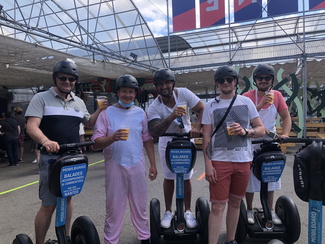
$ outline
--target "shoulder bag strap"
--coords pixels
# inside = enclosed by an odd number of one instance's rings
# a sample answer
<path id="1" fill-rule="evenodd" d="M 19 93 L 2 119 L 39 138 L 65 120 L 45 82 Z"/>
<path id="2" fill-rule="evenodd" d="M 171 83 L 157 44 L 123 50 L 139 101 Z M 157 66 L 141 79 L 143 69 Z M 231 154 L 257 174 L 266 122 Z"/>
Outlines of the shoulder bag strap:
<path id="1" fill-rule="evenodd" d="M 221 120 L 216 127 L 211 136 L 211 139 L 218 130 L 226 118 L 235 100 L 237 96 L 237 95 L 236 93 L 232 100 L 228 108 L 227 109 L 227 110 Z"/>

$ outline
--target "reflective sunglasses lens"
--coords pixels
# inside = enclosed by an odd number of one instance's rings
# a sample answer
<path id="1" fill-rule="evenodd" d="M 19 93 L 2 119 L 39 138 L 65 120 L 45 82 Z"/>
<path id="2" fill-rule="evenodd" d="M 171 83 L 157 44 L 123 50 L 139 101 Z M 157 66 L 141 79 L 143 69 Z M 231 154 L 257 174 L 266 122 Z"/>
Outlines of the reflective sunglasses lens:
<path id="1" fill-rule="evenodd" d="M 269 81 L 273 78 L 271 76 L 261 77 L 263 76 L 258 76 L 255 78 L 259 81 L 263 81 L 263 78 L 265 81 Z"/>
<path id="2" fill-rule="evenodd" d="M 76 78 L 72 77 L 68 77 L 70 78 L 63 76 L 59 77 L 56 77 L 61 81 L 66 81 L 68 79 L 69 82 L 72 82 L 76 81 Z"/>
<path id="3" fill-rule="evenodd" d="M 220 78 L 216 81 L 220 84 L 223 84 L 225 80 L 226 81 L 229 83 L 232 83 L 234 80 L 234 78 Z"/>

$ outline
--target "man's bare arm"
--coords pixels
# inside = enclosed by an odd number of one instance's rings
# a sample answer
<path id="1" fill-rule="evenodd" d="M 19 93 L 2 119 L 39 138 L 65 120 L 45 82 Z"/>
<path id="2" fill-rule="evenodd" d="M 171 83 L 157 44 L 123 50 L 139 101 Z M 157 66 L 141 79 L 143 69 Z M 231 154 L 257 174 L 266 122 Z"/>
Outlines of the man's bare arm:
<path id="1" fill-rule="evenodd" d="M 148 125 L 149 131 L 152 137 L 156 139 L 164 133 L 165 133 L 168 128 L 170 125 L 172 121 L 167 119 L 163 121 L 162 121 L 159 119 L 154 119 L 150 121 L 149 120 Z"/>

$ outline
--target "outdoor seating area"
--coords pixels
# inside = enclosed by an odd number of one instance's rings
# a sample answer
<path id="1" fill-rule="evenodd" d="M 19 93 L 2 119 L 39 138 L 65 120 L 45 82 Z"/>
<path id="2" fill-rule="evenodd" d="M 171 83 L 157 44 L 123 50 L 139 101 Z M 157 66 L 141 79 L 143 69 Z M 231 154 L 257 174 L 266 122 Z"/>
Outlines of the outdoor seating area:
<path id="1" fill-rule="evenodd" d="M 320 138 L 325 139 L 325 123 L 322 118 L 308 118 L 306 123 L 306 136 L 309 138 Z M 284 144 L 280 144 L 281 149 L 283 153 L 286 153 L 287 149 L 287 147 L 295 147 L 297 143 L 286 143 Z M 298 133 L 292 130 L 289 135 L 291 137 L 297 137 Z M 281 135 L 282 133 L 282 127 L 277 127 L 276 130 L 277 134 Z M 292 120 L 293 121 L 297 123 L 297 118 L 293 117 Z"/>

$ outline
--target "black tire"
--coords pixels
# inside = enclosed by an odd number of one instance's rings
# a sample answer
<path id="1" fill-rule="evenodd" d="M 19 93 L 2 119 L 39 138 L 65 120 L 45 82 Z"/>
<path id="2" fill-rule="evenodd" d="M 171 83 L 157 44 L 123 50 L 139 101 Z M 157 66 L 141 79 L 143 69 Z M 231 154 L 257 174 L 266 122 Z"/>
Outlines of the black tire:
<path id="1" fill-rule="evenodd" d="M 72 244 L 100 244 L 100 242 L 97 230 L 93 223 L 88 217 L 84 216 L 79 216 L 73 223 L 71 230 L 71 240 Z"/>
<path id="2" fill-rule="evenodd" d="M 241 243 L 245 241 L 247 234 L 247 210 L 245 204 L 243 200 L 241 200 L 240 209 L 239 219 L 238 221 L 236 233 L 235 238 L 238 243 Z"/>
<path id="3" fill-rule="evenodd" d="M 160 203 L 158 199 L 154 198 L 150 201 L 150 225 L 151 239 L 151 243 L 159 244 L 160 240 L 161 231 L 160 222 Z"/>
<path id="4" fill-rule="evenodd" d="M 19 234 L 15 236 L 17 237 L 13 240 L 13 244 L 33 244 L 33 243 L 29 237 L 28 235 L 24 234 Z"/>
<path id="5" fill-rule="evenodd" d="M 200 243 L 203 244 L 207 244 L 208 242 L 208 222 L 210 211 L 209 203 L 208 202 L 204 197 L 197 198 L 195 211 L 196 215 L 196 219 L 198 223 L 199 234 L 200 238 Z"/>
<path id="6" fill-rule="evenodd" d="M 297 241 L 299 239 L 301 231 L 301 227 L 300 216 L 297 208 L 295 204 L 292 199 L 286 196 L 281 196 L 276 200 L 275 210 L 285 227 L 286 231 L 286 235 L 284 239 L 289 243 L 293 243 Z"/>

